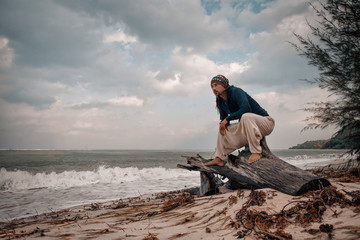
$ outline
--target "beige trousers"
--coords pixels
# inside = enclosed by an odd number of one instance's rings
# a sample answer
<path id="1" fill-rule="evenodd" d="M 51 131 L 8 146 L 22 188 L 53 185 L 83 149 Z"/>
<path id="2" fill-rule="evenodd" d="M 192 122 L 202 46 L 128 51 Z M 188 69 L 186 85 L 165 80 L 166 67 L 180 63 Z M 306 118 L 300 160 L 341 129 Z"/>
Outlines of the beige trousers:
<path id="1" fill-rule="evenodd" d="M 218 136 L 215 156 L 220 158 L 223 160 L 227 160 L 227 155 L 232 152 L 246 145 L 249 145 L 250 151 L 252 153 L 261 153 L 262 149 L 260 145 L 260 140 L 265 136 L 269 135 L 273 131 L 275 124 L 274 120 L 270 116 L 264 117 L 256 114 L 250 113 L 246 113 L 242 115 L 239 123 L 232 124 L 228 125 L 228 130 L 223 137 L 219 132 Z"/>

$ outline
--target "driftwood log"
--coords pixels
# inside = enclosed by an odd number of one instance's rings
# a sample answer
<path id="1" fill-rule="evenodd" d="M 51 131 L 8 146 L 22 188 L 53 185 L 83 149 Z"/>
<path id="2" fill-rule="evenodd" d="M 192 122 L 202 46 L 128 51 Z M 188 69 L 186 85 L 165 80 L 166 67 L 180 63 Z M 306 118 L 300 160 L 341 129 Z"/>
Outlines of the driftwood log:
<path id="1" fill-rule="evenodd" d="M 239 152 L 239 156 L 230 155 L 224 167 L 214 166 L 205 166 L 204 163 L 211 160 L 204 159 L 199 154 L 195 157 L 184 156 L 187 160 L 188 165 L 177 164 L 178 167 L 192 171 L 200 171 L 200 177 L 201 181 L 200 192 L 201 195 L 207 195 L 215 193 L 219 185 L 224 184 L 213 174 L 218 174 L 228 179 L 227 184 L 229 188 L 235 189 L 239 189 L 243 188 L 252 189 L 271 188 L 293 196 L 298 196 L 310 190 L 316 190 L 331 185 L 328 180 L 315 175 L 307 171 L 303 170 L 284 161 L 274 155 L 268 147 L 265 138 L 260 142 L 262 149 L 262 158 L 258 161 L 248 165 L 248 159 L 251 153 L 247 151 Z"/>

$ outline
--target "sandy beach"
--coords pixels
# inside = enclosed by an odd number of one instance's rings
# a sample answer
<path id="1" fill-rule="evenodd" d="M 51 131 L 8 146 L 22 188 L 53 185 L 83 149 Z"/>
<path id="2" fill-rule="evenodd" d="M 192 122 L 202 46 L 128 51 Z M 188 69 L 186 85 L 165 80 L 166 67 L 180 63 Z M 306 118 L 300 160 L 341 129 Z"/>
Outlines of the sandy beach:
<path id="1" fill-rule="evenodd" d="M 193 196 L 185 191 L 168 192 L 130 198 L 104 203 L 95 203 L 26 218 L 0 223 L 0 238 L 7 239 L 138 239 L 266 239 L 360 239 L 360 187 L 359 176 L 339 176 L 329 178 L 332 186 L 297 197 L 287 195 L 271 189 L 249 190 L 229 190 L 221 187 L 220 193 L 210 196 Z"/>

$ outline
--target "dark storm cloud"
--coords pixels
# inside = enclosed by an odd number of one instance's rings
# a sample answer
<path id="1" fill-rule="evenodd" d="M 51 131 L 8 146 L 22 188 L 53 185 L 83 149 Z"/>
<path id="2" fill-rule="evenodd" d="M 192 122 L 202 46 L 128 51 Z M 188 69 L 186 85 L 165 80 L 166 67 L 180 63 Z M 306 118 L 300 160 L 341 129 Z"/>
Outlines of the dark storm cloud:
<path id="1" fill-rule="evenodd" d="M 89 61 L 91 55 L 96 48 L 98 44 L 102 39 L 100 35 L 90 31 L 90 29 L 98 26 L 96 21 L 82 17 L 56 4 L 52 1 L 40 0 L 35 1 L 17 0 L 2 0 L 0 10 L 0 36 L 9 39 L 9 47 L 14 49 L 16 57 L 16 63 L 23 65 L 38 66 L 58 65 L 71 66 L 78 66 L 83 65 Z"/>
<path id="2" fill-rule="evenodd" d="M 24 103 L 28 105 L 33 106 L 39 109 L 47 108 L 52 104 L 56 102 L 56 97 L 64 93 L 69 91 L 66 85 L 59 83 L 49 82 L 43 79 L 33 71 L 30 70 L 26 71 L 19 70 L 18 72 L 14 73 L 7 71 L 1 71 L 0 81 L 1 85 L 0 97 L 10 103 Z"/>
<path id="3" fill-rule="evenodd" d="M 103 19 L 108 26 L 114 26 L 119 23 L 128 34 L 136 36 L 143 43 L 150 44 L 154 47 L 162 49 L 166 49 L 176 46 L 191 47 L 204 50 L 220 43 L 225 46 L 225 44 L 233 45 L 236 41 L 235 38 L 236 34 L 229 31 L 227 23 L 216 19 L 211 22 L 204 16 L 205 10 L 195 1 L 169 1 L 155 0 L 143 2 L 144 1 L 119 1 L 115 0 L 103 1 L 76 1 L 62 0 L 57 2 L 73 11 L 80 12 L 86 15 L 89 15 L 99 19 Z M 225 34 L 218 34 L 222 32 Z"/>
<path id="4" fill-rule="evenodd" d="M 25 103 L 29 105 L 34 106 L 39 109 L 46 108 L 50 105 L 54 103 L 56 101 L 54 97 L 48 94 L 41 94 L 38 89 L 31 89 L 31 87 L 27 86 L 22 89 L 18 89 L 15 91 L 11 91 L 1 97 L 6 100 L 10 103 Z"/>
<path id="5" fill-rule="evenodd" d="M 196 2 L 172 3 L 165 1 L 152 1 L 148 3 L 137 1 L 61 1 L 39 0 L 35 1 L 17 0 L 5 0 L 1 2 L 0 15 L 0 38 L 8 39 L 8 47 L 14 51 L 14 59 L 3 83 L 11 87 L 5 91 L 0 92 L 0 97 L 14 103 L 25 103 L 32 106 L 39 107 L 48 106 L 55 102 L 56 97 L 64 91 L 60 88 L 58 93 L 54 94 L 48 84 L 41 84 L 37 82 L 50 83 L 61 83 L 71 87 L 79 83 L 86 86 L 88 90 L 103 92 L 112 91 L 118 87 L 121 94 L 123 91 L 132 93 L 139 92 L 144 93 L 142 84 L 146 78 L 147 67 L 141 67 L 134 58 L 127 62 L 126 55 L 141 51 L 144 56 L 157 49 L 170 50 L 176 46 L 205 48 L 214 44 L 226 44 L 224 36 L 216 34 L 221 28 L 224 32 L 227 26 L 226 22 L 211 24 L 204 22 L 204 10 Z M 137 41 L 132 50 L 122 49 L 117 48 L 114 42 L 110 48 L 104 45 L 104 38 L 106 33 L 114 33 L 118 28 L 122 28 L 124 32 L 136 37 Z M 35 78 L 37 83 L 31 84 Z"/>

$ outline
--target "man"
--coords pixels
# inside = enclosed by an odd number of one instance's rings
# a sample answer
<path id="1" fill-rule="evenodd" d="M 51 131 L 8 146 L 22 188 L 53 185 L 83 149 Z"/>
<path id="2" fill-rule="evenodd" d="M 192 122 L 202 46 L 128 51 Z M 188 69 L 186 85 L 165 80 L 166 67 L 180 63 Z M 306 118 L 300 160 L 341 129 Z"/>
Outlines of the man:
<path id="1" fill-rule="evenodd" d="M 228 154 L 246 145 L 249 145 L 250 151 L 252 153 L 248 161 L 249 164 L 258 161 L 261 157 L 262 149 L 260 145 L 260 140 L 271 133 L 275 125 L 274 121 L 264 109 L 250 96 L 240 88 L 234 86 L 230 86 L 227 78 L 222 75 L 217 75 L 211 79 L 211 87 L 216 97 L 216 105 L 220 114 L 220 123 L 216 149 L 215 158 L 211 161 L 204 164 L 208 166 L 216 165 L 220 166 L 224 166 Z M 238 122 L 230 125 L 231 121 Z"/>

